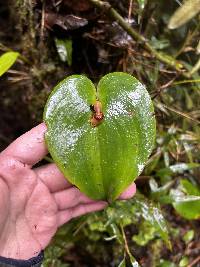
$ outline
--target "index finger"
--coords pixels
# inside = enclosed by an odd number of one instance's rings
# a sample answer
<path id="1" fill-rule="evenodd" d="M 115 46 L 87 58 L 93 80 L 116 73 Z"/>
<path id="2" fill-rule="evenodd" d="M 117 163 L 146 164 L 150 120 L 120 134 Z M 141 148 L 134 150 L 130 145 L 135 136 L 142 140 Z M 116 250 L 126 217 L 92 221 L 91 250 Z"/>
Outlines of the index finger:
<path id="1" fill-rule="evenodd" d="M 18 138 L 7 147 L 2 153 L 10 156 L 14 157 L 23 163 L 32 166 L 41 160 L 48 152 L 46 144 L 45 145 L 44 135 L 47 129 L 45 123 L 42 123 L 37 126 L 33 128 Z"/>

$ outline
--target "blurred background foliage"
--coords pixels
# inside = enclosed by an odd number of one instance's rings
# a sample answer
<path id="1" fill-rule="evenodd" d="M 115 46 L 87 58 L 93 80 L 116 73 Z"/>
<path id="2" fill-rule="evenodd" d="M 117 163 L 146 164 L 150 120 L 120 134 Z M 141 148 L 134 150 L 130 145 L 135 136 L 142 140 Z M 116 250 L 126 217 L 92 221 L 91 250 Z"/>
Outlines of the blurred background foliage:
<path id="1" fill-rule="evenodd" d="M 85 216 L 71 222 L 61 228 L 52 243 L 46 251 L 44 266 L 63 267 L 72 266 L 76 267 L 121 266 L 169 267 L 200 266 L 200 125 L 200 0 L 194 0 L 159 0 L 110 0 L 109 5 L 97 0 L 12 0 L 4 1 L 0 0 L 0 7 L 0 149 L 2 150 L 15 138 L 41 121 L 44 104 L 53 86 L 67 75 L 78 73 L 85 74 L 96 83 L 106 73 L 114 71 L 125 71 L 135 76 L 146 85 L 154 102 L 157 125 L 157 135 L 155 148 L 144 171 L 136 181 L 138 192 L 133 199 L 126 201 L 118 201 L 104 211 Z"/>

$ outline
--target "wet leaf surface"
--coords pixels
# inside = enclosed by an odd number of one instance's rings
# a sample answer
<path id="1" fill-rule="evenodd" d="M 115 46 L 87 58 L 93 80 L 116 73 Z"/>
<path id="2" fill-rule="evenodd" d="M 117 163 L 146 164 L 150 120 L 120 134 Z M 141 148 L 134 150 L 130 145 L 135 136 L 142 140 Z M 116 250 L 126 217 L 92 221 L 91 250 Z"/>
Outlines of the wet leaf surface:
<path id="1" fill-rule="evenodd" d="M 72 64 L 72 40 L 70 39 L 61 39 L 55 38 L 55 42 L 57 51 L 61 60 L 61 61 L 66 62 L 67 62 L 70 67 Z"/>
<path id="2" fill-rule="evenodd" d="M 182 179 L 181 182 L 180 187 L 175 191 L 174 192 L 174 200 L 173 205 L 176 211 L 182 216 L 187 219 L 196 219 L 200 218 L 200 190 L 199 186 L 196 185 L 196 186 L 192 184 L 192 183 L 185 179 Z"/>
<path id="3" fill-rule="evenodd" d="M 155 228 L 158 232 L 163 240 L 164 240 L 170 249 L 171 245 L 169 238 L 168 231 L 168 227 L 165 219 L 159 206 L 158 205 L 151 202 L 145 198 L 142 194 L 138 193 L 137 192 L 135 199 L 136 203 L 141 211 L 141 214 L 145 220 L 149 222 L 151 225 L 155 227 Z"/>
<path id="4" fill-rule="evenodd" d="M 98 84 L 97 91 L 91 81 L 84 76 L 73 75 L 67 78 L 57 85 L 51 94 L 45 108 L 44 119 L 47 125 L 48 131 L 46 135 L 46 141 L 52 157 L 66 177 L 82 191 L 92 199 L 105 199 L 111 201 L 117 198 L 142 171 L 154 145 L 155 131 L 155 119 L 153 113 L 153 106 L 149 94 L 143 85 L 133 77 L 125 73 L 112 73 L 103 77 Z M 91 110 L 91 106 L 97 103 L 96 99 L 101 100 L 103 116 L 105 117 L 99 125 L 97 116 L 102 115 Z"/>
<path id="5" fill-rule="evenodd" d="M 168 223 L 172 246 L 171 251 L 166 248 L 156 230 L 155 237 L 144 246 L 137 245 L 131 238 L 138 234 L 143 242 L 142 235 L 151 234 L 154 227 L 144 220 L 141 215 L 142 210 L 135 207 L 134 198 L 128 201 L 115 201 L 116 208 L 109 207 L 108 211 L 88 215 L 65 225 L 61 235 L 57 235 L 56 240 L 49 248 L 43 263 L 45 267 L 53 266 L 58 267 L 67 266 L 86 267 L 90 266 L 101 267 L 116 267 L 123 258 L 124 250 L 119 224 L 123 225 L 130 251 L 144 267 L 154 266 L 159 267 L 179 266 L 181 259 L 186 255 L 189 259 L 189 264 L 195 262 L 194 266 L 199 264 L 200 246 L 200 220 L 188 220 L 175 210 L 172 204 L 182 200 L 182 204 L 191 202 L 190 209 L 195 200 L 199 200 L 199 196 L 191 195 L 177 186 L 182 178 L 186 179 L 196 187 L 199 187 L 200 168 L 175 168 L 159 174 L 160 170 L 182 163 L 188 164 L 199 163 L 200 153 L 200 128 L 198 122 L 200 118 L 199 108 L 200 104 L 200 77 L 198 71 L 192 74 L 189 79 L 183 76 L 185 72 L 179 71 L 174 71 L 165 64 L 160 63 L 140 42 L 135 42 L 109 17 L 107 13 L 96 8 L 86 0 L 12 1 L 0 1 L 0 45 L 1 53 L 12 50 L 21 52 L 30 63 L 23 61 L 21 56 L 17 62 L 6 74 L 1 77 L 0 94 L 0 146 L 2 150 L 21 134 L 41 122 L 42 113 L 49 91 L 60 80 L 67 75 L 73 73 L 83 73 L 97 83 L 104 74 L 115 71 L 124 71 L 133 75 L 148 86 L 148 90 L 154 100 L 157 123 L 157 141 L 151 158 L 140 178 L 136 180 L 137 190 L 142 192 L 146 197 L 148 202 L 160 203 L 164 216 Z M 109 2 L 127 22 L 127 16 L 132 27 L 142 36 L 159 52 L 167 53 L 169 61 L 173 63 L 174 57 L 191 72 L 199 61 L 196 53 L 200 52 L 199 39 L 199 14 L 174 31 L 166 28 L 170 18 L 177 8 L 189 1 L 147 1 L 143 9 L 144 0 L 130 1 L 123 0 L 119 1 L 109 0 Z M 45 19 L 45 12 L 58 14 L 62 17 L 70 15 L 87 19 L 90 25 L 74 30 L 65 30 L 56 24 L 52 26 L 52 31 L 48 31 Z M 56 54 L 54 42 L 55 38 L 73 40 L 73 63 L 70 68 L 67 63 L 63 64 Z M 185 234 L 191 231 L 194 233 L 185 239 Z M 177 190 L 172 199 L 171 189 Z M 147 229 L 142 229 L 141 225 L 145 225 Z M 126 257 L 128 267 L 130 263 Z"/>

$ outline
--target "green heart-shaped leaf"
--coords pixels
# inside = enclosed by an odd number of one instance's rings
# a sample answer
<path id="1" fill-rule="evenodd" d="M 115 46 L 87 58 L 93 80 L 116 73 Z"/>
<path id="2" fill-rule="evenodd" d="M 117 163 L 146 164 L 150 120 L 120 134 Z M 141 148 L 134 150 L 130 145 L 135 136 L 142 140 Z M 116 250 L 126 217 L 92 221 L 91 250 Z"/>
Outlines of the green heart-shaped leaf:
<path id="1" fill-rule="evenodd" d="M 93 199 L 104 199 L 112 201 L 118 197 L 127 187 L 141 172 L 153 148 L 155 136 L 155 118 L 153 112 L 153 106 L 149 94 L 143 85 L 135 78 L 128 74 L 117 72 L 108 74 L 101 79 L 96 90 L 93 84 L 87 77 L 79 75 L 74 75 L 67 78 L 58 84 L 54 89 L 47 102 L 44 113 L 44 121 L 46 122 L 48 130 L 45 136 L 48 147 L 52 157 L 60 169 L 70 182 L 78 187 L 80 190 Z M 104 116 L 100 123 L 93 123 L 95 111 L 91 111 L 91 105 L 95 105 L 97 98 L 101 103 Z"/>

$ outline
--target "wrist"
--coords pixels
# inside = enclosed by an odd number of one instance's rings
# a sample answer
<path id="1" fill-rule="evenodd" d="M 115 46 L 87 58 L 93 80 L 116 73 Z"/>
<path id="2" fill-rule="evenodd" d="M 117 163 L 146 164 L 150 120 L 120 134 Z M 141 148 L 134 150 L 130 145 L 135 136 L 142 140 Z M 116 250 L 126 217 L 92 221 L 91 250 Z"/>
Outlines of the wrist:
<path id="1" fill-rule="evenodd" d="M 15 259 L 20 260 L 27 260 L 34 257 L 38 256 L 42 249 L 40 244 L 39 243 L 33 236 L 29 231 L 28 227 L 24 224 L 23 225 L 19 225 L 16 223 L 12 224 L 11 220 L 9 223 L 5 225 L 3 232 L 0 235 L 0 256 L 2 257 Z"/>
<path id="2" fill-rule="evenodd" d="M 0 256 L 6 258 L 10 258 L 18 260 L 27 260 L 31 258 L 36 257 L 40 254 L 41 250 L 41 246 L 38 244 L 34 242 L 30 242 L 27 246 L 23 246 L 25 245 L 21 243 L 23 242 L 24 241 L 18 242 L 16 240 L 12 240 L 12 242 L 1 244 L 0 242 Z"/>
<path id="3" fill-rule="evenodd" d="M 27 237 L 26 239 L 23 238 L 19 239 L 12 233 L 10 233 L 5 239 L 4 234 L 3 234 L 0 239 L 0 256 L 6 258 L 10 258 L 18 260 L 27 260 L 31 258 L 36 257 L 38 256 L 42 249 L 40 244 L 37 241 Z"/>

